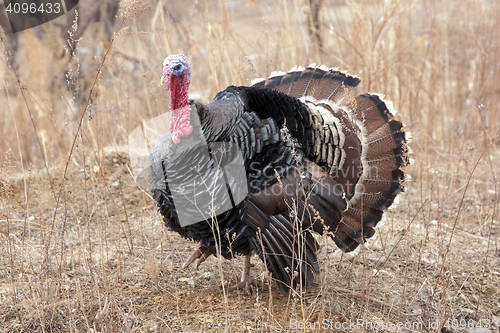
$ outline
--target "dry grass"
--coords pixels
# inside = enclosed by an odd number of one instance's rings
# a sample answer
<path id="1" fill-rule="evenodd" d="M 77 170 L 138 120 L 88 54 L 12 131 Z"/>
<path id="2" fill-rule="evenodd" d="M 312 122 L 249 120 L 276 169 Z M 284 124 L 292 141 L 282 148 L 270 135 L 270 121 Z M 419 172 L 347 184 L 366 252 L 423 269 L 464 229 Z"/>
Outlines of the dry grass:
<path id="1" fill-rule="evenodd" d="M 48 332 L 293 331 L 296 323 L 332 320 L 332 324 L 360 320 L 389 323 L 422 323 L 423 327 L 401 328 L 396 331 L 487 331 L 460 328 L 460 324 L 500 323 L 500 264 L 498 184 L 500 105 L 500 3 L 492 1 L 378 1 L 324 1 L 320 18 L 321 48 L 310 40 L 306 1 L 231 1 L 152 1 L 150 12 L 135 0 L 124 2 L 113 45 L 97 23 L 83 32 L 81 40 L 72 40 L 59 25 L 50 23 L 18 34 L 18 51 L 1 55 L 0 124 L 1 171 L 0 176 L 0 332 Z M 168 95 L 159 84 L 161 64 L 167 53 L 187 53 L 193 68 L 191 91 L 206 101 L 229 84 L 246 84 L 251 79 L 312 62 L 341 67 L 363 79 L 358 92 L 378 91 L 390 98 L 413 136 L 414 164 L 407 169 L 411 178 L 397 208 L 389 211 L 375 238 L 356 254 L 341 255 L 330 240 L 321 240 L 320 256 L 322 272 L 317 278 L 318 284 L 305 294 L 283 294 L 265 283 L 250 297 L 243 293 L 222 294 L 219 284 L 234 281 L 241 271 L 242 260 L 227 261 L 211 258 L 198 270 L 180 271 L 181 263 L 196 246 L 164 230 L 149 194 L 138 189 L 127 170 L 126 136 L 141 123 L 168 111 Z M 259 260 L 252 257 L 254 278 L 265 270 Z M 397 329 L 364 326 L 359 331 L 393 331 Z M 442 326 L 457 323 L 459 328 Z"/>

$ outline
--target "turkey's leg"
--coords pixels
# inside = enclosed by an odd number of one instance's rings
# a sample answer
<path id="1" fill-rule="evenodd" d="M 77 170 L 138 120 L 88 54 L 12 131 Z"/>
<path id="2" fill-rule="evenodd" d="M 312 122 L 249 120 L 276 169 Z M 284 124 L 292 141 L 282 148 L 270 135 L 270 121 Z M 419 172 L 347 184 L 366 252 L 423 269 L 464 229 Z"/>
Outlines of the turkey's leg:
<path id="1" fill-rule="evenodd" d="M 251 285 L 257 286 L 257 284 L 252 278 L 251 279 L 249 274 L 251 265 L 250 259 L 251 257 L 251 253 L 245 255 L 244 262 L 242 277 L 240 282 L 228 288 L 228 292 L 234 291 L 234 290 L 243 288 L 250 296 L 251 293 L 251 288 L 250 290 Z"/>
<path id="2" fill-rule="evenodd" d="M 183 263 L 182 269 L 184 270 L 189 266 L 197 259 L 199 259 L 196 265 L 196 269 L 198 269 L 199 265 L 205 261 L 211 254 L 210 250 L 207 248 L 201 247 L 196 250 L 192 254 L 184 264 Z"/>

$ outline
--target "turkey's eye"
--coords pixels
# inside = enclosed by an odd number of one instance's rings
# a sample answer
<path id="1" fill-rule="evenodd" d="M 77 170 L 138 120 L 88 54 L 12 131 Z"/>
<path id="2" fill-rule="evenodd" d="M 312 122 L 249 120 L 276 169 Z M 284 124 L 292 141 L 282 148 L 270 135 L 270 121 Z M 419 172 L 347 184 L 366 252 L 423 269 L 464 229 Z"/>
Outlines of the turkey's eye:
<path id="1" fill-rule="evenodd" d="M 175 71 L 179 71 L 182 67 L 182 66 L 183 65 L 179 64 L 177 65 L 173 68 Z"/>

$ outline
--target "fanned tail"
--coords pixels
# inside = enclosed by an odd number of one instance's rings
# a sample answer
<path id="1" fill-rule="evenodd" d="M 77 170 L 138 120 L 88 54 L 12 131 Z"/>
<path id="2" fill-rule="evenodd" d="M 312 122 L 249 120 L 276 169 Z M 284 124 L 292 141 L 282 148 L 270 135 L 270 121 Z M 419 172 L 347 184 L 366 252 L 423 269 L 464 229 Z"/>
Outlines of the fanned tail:
<path id="1" fill-rule="evenodd" d="M 400 169 L 409 164 L 409 150 L 405 133 L 401 122 L 392 120 L 393 114 L 392 103 L 383 101 L 382 96 L 374 94 L 363 94 L 356 98 L 351 109 L 351 116 L 361 129 L 359 135 L 362 146 L 361 160 L 363 171 L 355 187 L 354 192 L 349 202 L 350 208 L 344 215 L 339 227 L 348 237 L 343 243 L 346 251 L 353 250 L 367 238 L 374 234 L 374 228 L 382 217 L 383 211 L 392 205 L 397 195 L 403 191 L 404 172 Z"/>
<path id="2" fill-rule="evenodd" d="M 321 157 L 318 163 L 328 169 L 336 181 L 342 185 L 348 199 L 349 206 L 348 210 L 342 213 L 342 218 L 332 237 L 340 248 L 347 252 L 353 250 L 366 239 L 374 235 L 374 228 L 383 216 L 383 211 L 393 204 L 395 198 L 403 189 L 404 172 L 400 169 L 409 164 L 407 141 L 403 126 L 401 122 L 393 120 L 392 103 L 384 101 L 381 96 L 374 94 L 364 94 L 359 96 L 347 106 L 339 106 L 328 100 L 317 101 L 309 97 L 305 99 L 313 110 L 323 117 L 325 124 L 329 124 L 327 114 L 334 117 L 332 122 L 336 127 L 339 137 L 343 138 L 336 147 L 340 152 L 341 157 L 330 164 L 328 158 Z M 323 140 L 320 145 L 325 146 L 333 143 Z"/>

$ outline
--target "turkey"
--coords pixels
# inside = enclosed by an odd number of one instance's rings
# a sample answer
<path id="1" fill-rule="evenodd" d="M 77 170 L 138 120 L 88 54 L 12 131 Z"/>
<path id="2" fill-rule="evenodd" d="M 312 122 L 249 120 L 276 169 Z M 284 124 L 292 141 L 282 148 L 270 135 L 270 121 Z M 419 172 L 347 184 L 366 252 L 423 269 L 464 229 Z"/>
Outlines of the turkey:
<path id="1" fill-rule="evenodd" d="M 324 66 L 295 67 L 287 73 L 275 72 L 267 79 L 254 80 L 250 86 L 231 86 L 218 93 L 212 102 L 205 105 L 188 99 L 191 69 L 187 56 L 181 54 L 168 56 L 163 63 L 162 82 L 170 92 L 170 130 L 156 144 L 150 156 L 149 175 L 153 195 L 167 228 L 201 244 L 184 264 L 183 269 L 197 260 L 197 266 L 211 255 L 232 259 L 237 256 L 245 256 L 242 280 L 228 290 L 243 288 L 248 291 L 253 282 L 249 274 L 251 253 L 255 252 L 265 264 L 273 279 L 284 290 L 298 287 L 307 288 L 313 281 L 319 266 L 316 252 L 318 245 L 312 233 L 327 235 L 345 252 L 352 251 L 375 233 L 374 228 L 386 210 L 403 189 L 404 173 L 401 168 L 409 163 L 407 141 L 402 123 L 393 119 L 392 105 L 377 94 L 364 94 L 352 99 L 351 92 L 360 82 L 358 78 Z"/>

